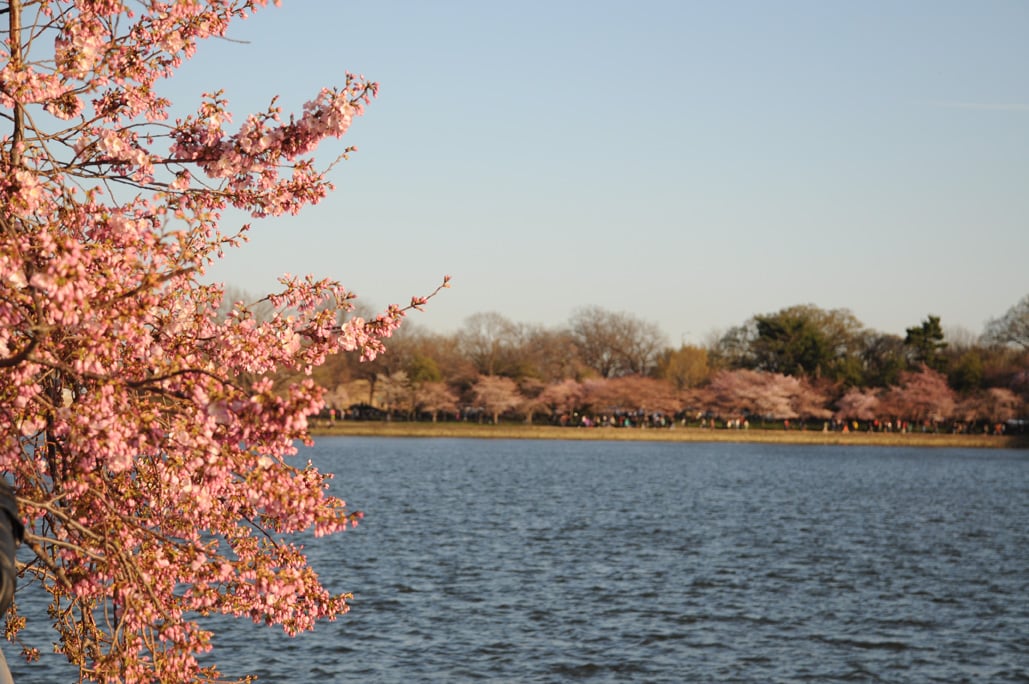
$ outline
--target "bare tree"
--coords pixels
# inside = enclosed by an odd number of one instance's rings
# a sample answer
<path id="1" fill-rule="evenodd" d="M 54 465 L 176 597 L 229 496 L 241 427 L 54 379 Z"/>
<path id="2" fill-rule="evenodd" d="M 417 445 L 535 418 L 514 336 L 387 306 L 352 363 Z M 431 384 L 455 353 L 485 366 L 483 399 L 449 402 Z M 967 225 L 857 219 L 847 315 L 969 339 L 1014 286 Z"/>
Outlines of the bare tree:
<path id="1" fill-rule="evenodd" d="M 975 349 L 979 341 L 979 337 L 976 333 L 964 326 L 960 325 L 948 325 L 943 327 L 944 336 L 948 343 L 948 350 L 959 353 Z"/>
<path id="2" fill-rule="evenodd" d="M 502 374 L 510 368 L 514 352 L 519 345 L 519 326 L 496 312 L 475 313 L 466 319 L 459 338 L 459 344 L 462 351 L 475 365 L 480 374 L 489 376 Z"/>
<path id="3" fill-rule="evenodd" d="M 521 338 L 521 349 L 518 355 L 521 363 L 531 375 L 546 383 L 550 383 L 581 376 L 584 370 L 574 337 L 568 329 L 549 330 L 539 326 L 528 326 L 523 328 Z"/>
<path id="4" fill-rule="evenodd" d="M 1029 293 L 1017 303 L 1013 306 L 1000 318 L 991 320 L 987 325 L 983 336 L 986 343 L 1015 345 L 1029 351 Z"/>
<path id="5" fill-rule="evenodd" d="M 667 345 L 665 337 L 656 324 L 643 321 L 629 314 L 612 312 L 595 306 L 578 309 L 572 316 L 570 329 L 583 362 L 603 377 L 613 377 L 632 374 L 647 375 L 654 368 L 659 353 Z"/>

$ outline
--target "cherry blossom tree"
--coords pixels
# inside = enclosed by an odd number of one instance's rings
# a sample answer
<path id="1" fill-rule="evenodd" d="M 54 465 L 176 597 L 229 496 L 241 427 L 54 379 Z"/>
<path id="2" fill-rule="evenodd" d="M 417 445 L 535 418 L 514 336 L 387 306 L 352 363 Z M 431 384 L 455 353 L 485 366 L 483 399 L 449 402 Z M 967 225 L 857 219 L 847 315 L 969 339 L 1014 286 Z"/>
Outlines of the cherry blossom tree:
<path id="1" fill-rule="evenodd" d="M 584 396 L 583 386 L 578 381 L 567 379 L 560 382 L 551 383 L 545 387 L 537 399 L 550 408 L 552 414 L 560 414 L 571 415 L 581 406 Z"/>
<path id="2" fill-rule="evenodd" d="M 832 417 L 833 413 L 828 407 L 829 400 L 828 393 L 830 385 L 825 382 L 819 382 L 806 378 L 799 378 L 791 397 L 791 406 L 802 420 L 811 419 L 823 420 Z"/>
<path id="3" fill-rule="evenodd" d="M 263 298 L 261 312 L 241 302 L 219 316 L 224 288 L 204 281 L 205 269 L 227 249 L 245 242 L 249 225 L 227 226 L 220 219 L 229 209 L 261 217 L 295 213 L 330 192 L 329 164 L 317 165 L 313 153 L 323 140 L 341 137 L 378 91 L 376 84 L 349 74 L 338 88 L 326 88 L 288 117 L 276 102 L 235 124 L 223 94 L 207 93 L 196 111 L 173 120 L 161 86 L 206 38 L 225 36 L 230 24 L 265 6 L 265 0 L 140 0 L 132 5 L 102 0 L 9 0 L 0 3 L 0 22 L 6 22 L 0 78 L 0 112 L 7 127 L 0 141 L 0 407 L 6 427 L 0 434 L 0 465 L 16 487 L 32 558 L 22 566 L 22 592 L 47 592 L 56 649 L 78 668 L 82 680 L 118 682 L 222 681 L 216 666 L 199 666 L 196 656 L 212 645 L 202 617 L 214 613 L 245 616 L 295 634 L 347 611 L 347 596 L 329 594 L 288 534 L 309 529 L 317 536 L 342 531 L 358 517 L 326 492 L 328 474 L 290 460 L 296 440 L 309 441 L 307 419 L 324 405 L 323 391 L 307 377 L 273 392 L 273 372 L 309 372 L 332 353 L 348 349 L 372 360 L 409 309 L 393 305 L 383 315 L 342 319 L 354 296 L 335 281 L 285 275 L 279 290 Z M 12 607 L 6 633 L 15 640 L 26 619 Z"/>
<path id="4" fill-rule="evenodd" d="M 523 378 L 517 383 L 521 400 L 515 408 L 517 412 L 525 416 L 525 423 L 532 425 L 536 414 L 545 410 L 547 406 L 546 402 L 541 400 L 540 396 L 546 385 L 541 381 L 535 378 Z"/>
<path id="5" fill-rule="evenodd" d="M 730 371 L 719 371 L 712 378 L 707 389 L 711 408 L 721 415 L 726 416 L 737 415 L 746 413 L 768 418 L 781 419 L 792 419 L 800 416 L 792 405 L 792 398 L 799 389 L 799 379 L 781 374 L 741 369 Z"/>
<path id="6" fill-rule="evenodd" d="M 326 392 L 325 401 L 327 405 L 339 414 L 339 412 L 345 409 L 351 402 L 350 393 L 346 384 L 340 384 L 336 385 Z"/>
<path id="7" fill-rule="evenodd" d="M 416 387 L 410 380 L 407 373 L 401 370 L 387 375 L 382 375 L 377 379 L 375 396 L 377 403 L 385 409 L 388 421 L 394 412 L 403 413 L 409 415 L 414 410 L 416 402 Z"/>
<path id="8" fill-rule="evenodd" d="M 834 417 L 839 420 L 853 419 L 865 421 L 874 420 L 878 417 L 880 408 L 880 401 L 877 391 L 870 389 L 850 388 L 836 403 L 837 411 Z"/>
<path id="9" fill-rule="evenodd" d="M 425 382 L 416 388 L 415 399 L 417 410 L 429 413 L 433 423 L 437 422 L 440 412 L 456 411 L 458 404 L 457 398 L 445 382 Z"/>
<path id="10" fill-rule="evenodd" d="M 965 421 L 972 422 L 983 421 L 996 423 L 1008 421 L 1018 416 L 1023 404 L 1020 398 L 1012 391 L 1006 388 L 989 388 L 982 391 L 973 393 L 962 399 L 955 408 L 955 416 Z"/>
<path id="11" fill-rule="evenodd" d="M 899 385 L 890 388 L 884 396 L 884 406 L 898 417 L 913 421 L 928 421 L 939 423 L 951 417 L 956 407 L 955 393 L 947 384 L 946 377 L 941 373 L 923 365 L 919 371 L 902 373 Z"/>
<path id="12" fill-rule="evenodd" d="M 746 414 L 781 420 L 800 418 L 811 418 L 824 419 L 833 415 L 826 405 L 828 400 L 825 392 L 803 378 L 768 372 L 740 369 L 731 371 L 719 371 L 712 377 L 711 381 L 701 394 L 703 405 L 723 416 Z"/>
<path id="13" fill-rule="evenodd" d="M 494 424 L 498 423 L 501 414 L 519 405 L 523 399 L 519 393 L 517 385 L 512 379 L 508 377 L 481 375 L 472 388 L 476 400 L 486 413 L 490 415 Z"/>
<path id="14" fill-rule="evenodd" d="M 749 388 L 748 395 L 753 402 L 754 412 L 761 416 L 777 419 L 792 419 L 802 417 L 795 407 L 795 399 L 801 391 L 801 385 L 798 378 L 777 373 L 760 373 L 759 382 Z"/>
<path id="15" fill-rule="evenodd" d="M 742 369 L 735 370 L 721 370 L 714 373 L 704 390 L 702 396 L 703 408 L 721 417 L 732 416 L 751 411 L 752 407 L 743 389 L 755 382 L 754 378 L 761 374 L 757 371 Z"/>
<path id="16" fill-rule="evenodd" d="M 1005 388 L 988 388 L 985 392 L 985 399 L 986 415 L 996 422 L 1006 422 L 1019 416 L 1024 407 L 1024 403 L 1012 390 Z"/>
<path id="17" fill-rule="evenodd" d="M 596 411 L 602 413 L 660 413 L 672 416 L 680 409 L 681 402 L 674 386 L 669 382 L 636 375 L 628 375 L 615 378 L 595 379 L 583 384 L 586 391 L 585 402 Z"/>

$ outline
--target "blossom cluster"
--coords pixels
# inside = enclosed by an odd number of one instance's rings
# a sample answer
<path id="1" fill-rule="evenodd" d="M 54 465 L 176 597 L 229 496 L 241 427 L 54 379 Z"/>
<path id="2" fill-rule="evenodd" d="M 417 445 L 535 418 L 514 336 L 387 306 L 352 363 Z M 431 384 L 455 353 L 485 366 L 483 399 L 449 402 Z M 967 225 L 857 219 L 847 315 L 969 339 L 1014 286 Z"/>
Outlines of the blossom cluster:
<path id="1" fill-rule="evenodd" d="M 27 524 L 26 543 L 35 555 L 22 574 L 52 596 L 57 649 L 78 666 L 84 681 L 222 681 L 216 668 L 199 666 L 196 656 L 211 647 L 201 616 L 220 611 L 282 626 L 290 635 L 347 611 L 347 596 L 328 593 L 287 536 L 307 529 L 318 535 L 342 531 L 361 517 L 327 492 L 328 475 L 292 461 L 298 441 L 309 441 L 307 416 L 323 407 L 323 391 L 309 380 L 278 388 L 271 377 L 284 368 L 308 373 L 331 354 L 348 350 L 373 359 L 410 309 L 425 304 L 422 296 L 371 319 L 347 317 L 354 296 L 334 281 L 284 276 L 281 290 L 265 297 L 273 312 L 263 317 L 243 301 L 222 313 L 223 287 L 203 282 L 205 268 L 225 250 L 245 242 L 248 225 L 224 231 L 219 214 L 228 207 L 243 208 L 258 217 L 295 211 L 322 198 L 332 185 L 312 157 L 320 142 L 342 136 L 378 90 L 375 84 L 348 74 L 342 88 L 321 90 L 297 115 L 283 119 L 277 104 L 230 132 L 229 104 L 218 95 L 209 96 L 194 115 L 171 122 L 159 86 L 206 37 L 226 35 L 228 25 L 267 4 L 261 0 L 147 0 L 130 5 L 114 0 L 8 0 L 11 31 L 0 75 L 0 107 L 14 127 L 0 142 L 0 411 L 10 428 L 0 432 L 0 468 L 11 474 Z M 24 622 L 14 607 L 7 623 L 10 639 Z"/>

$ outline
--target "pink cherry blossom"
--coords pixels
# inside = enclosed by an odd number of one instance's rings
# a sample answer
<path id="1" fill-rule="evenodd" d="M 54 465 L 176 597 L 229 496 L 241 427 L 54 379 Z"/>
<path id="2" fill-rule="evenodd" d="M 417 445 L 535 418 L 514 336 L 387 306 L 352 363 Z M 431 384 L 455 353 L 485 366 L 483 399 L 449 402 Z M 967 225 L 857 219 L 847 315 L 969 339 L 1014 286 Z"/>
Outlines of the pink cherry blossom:
<path id="1" fill-rule="evenodd" d="M 348 595 L 331 595 L 285 535 L 310 529 L 316 536 L 343 531 L 361 517 L 326 491 L 329 475 L 294 460 L 297 441 L 310 443 L 307 417 L 324 406 L 323 390 L 308 378 L 283 385 L 282 370 L 302 379 L 330 355 L 347 350 L 372 360 L 412 308 L 421 308 L 432 295 L 412 298 L 408 307 L 393 306 L 369 320 L 345 317 L 354 296 L 335 281 L 284 275 L 278 291 L 266 295 L 274 313 L 261 319 L 243 302 L 219 316 L 223 286 L 204 282 L 204 270 L 227 250 L 245 244 L 250 225 L 224 227 L 219 216 L 231 206 L 261 217 L 299 211 L 333 189 L 311 153 L 344 134 L 377 93 L 377 84 L 348 73 L 340 87 L 323 89 L 290 116 L 275 101 L 234 128 L 228 102 L 218 93 L 208 94 L 195 113 L 171 122 L 158 87 L 207 38 L 225 35 L 228 25 L 267 5 L 264 0 L 144 1 L 129 4 L 116 0 L 7 0 L 5 23 L 10 26 L 5 65 L 0 71 L 0 103 L 9 127 L 0 143 L 0 404 L 8 429 L 0 433 L 0 467 L 14 479 L 34 561 L 23 566 L 20 593 L 46 591 L 53 599 L 54 642 L 87 682 L 222 681 L 216 668 L 199 666 L 195 656 L 210 649 L 211 635 L 198 617 L 214 612 L 242 616 L 296 633 L 346 612 Z M 8 620 L 10 638 L 24 625 L 15 605 Z"/>

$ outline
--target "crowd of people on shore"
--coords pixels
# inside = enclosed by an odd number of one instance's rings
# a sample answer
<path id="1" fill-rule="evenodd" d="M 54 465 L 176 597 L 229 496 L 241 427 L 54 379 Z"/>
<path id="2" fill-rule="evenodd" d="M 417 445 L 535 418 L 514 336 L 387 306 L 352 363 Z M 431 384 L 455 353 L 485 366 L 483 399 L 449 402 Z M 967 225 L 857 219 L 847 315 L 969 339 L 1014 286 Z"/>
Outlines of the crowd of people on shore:
<path id="1" fill-rule="evenodd" d="M 833 419 L 821 421 L 790 420 L 748 415 L 725 417 L 703 412 L 687 413 L 671 416 L 658 412 L 617 412 L 595 415 L 575 412 L 555 414 L 544 420 L 542 424 L 579 428 L 632 428 L 673 429 L 677 427 L 717 430 L 748 430 L 752 428 L 765 430 L 838 432 L 843 433 L 871 432 L 876 433 L 935 433 L 1000 435 L 1025 433 L 1026 427 L 1023 421 L 996 422 L 984 421 L 979 422 L 955 421 L 942 422 L 926 420 L 916 422 L 898 419 L 847 420 Z M 332 426 L 338 421 L 410 421 L 412 416 L 391 413 L 368 405 L 355 405 L 347 409 L 327 408 L 314 419 L 325 426 Z M 437 418 L 441 422 L 490 422 L 484 413 L 468 409 L 452 413 L 442 414 Z M 416 416 L 415 420 L 426 419 Z"/>

